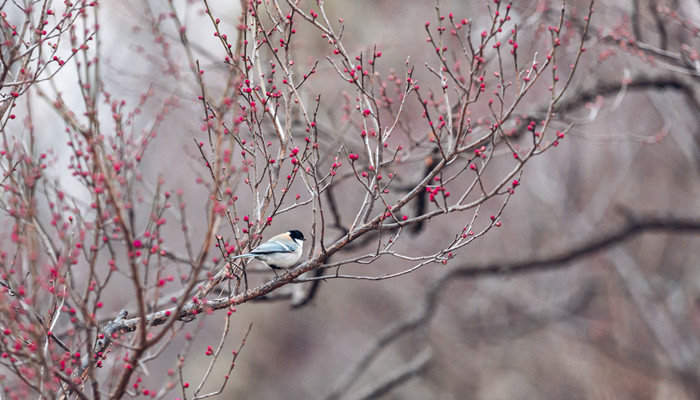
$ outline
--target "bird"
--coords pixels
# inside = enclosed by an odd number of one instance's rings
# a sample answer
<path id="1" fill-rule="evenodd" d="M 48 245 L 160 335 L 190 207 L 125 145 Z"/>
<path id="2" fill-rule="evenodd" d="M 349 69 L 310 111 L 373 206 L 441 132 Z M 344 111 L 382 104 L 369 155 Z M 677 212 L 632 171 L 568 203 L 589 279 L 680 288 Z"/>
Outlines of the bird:
<path id="1" fill-rule="evenodd" d="M 290 230 L 290 231 L 276 235 L 271 238 L 266 242 L 259 245 L 248 253 L 235 256 L 231 259 L 251 257 L 260 260 L 274 270 L 287 269 L 295 265 L 301 256 L 303 248 L 303 241 L 307 240 L 299 230 Z"/>

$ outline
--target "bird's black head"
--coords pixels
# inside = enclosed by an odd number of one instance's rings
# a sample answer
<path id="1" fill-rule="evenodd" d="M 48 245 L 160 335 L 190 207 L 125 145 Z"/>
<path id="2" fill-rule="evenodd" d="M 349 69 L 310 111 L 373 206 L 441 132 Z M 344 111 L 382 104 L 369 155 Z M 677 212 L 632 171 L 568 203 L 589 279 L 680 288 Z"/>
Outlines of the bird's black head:
<path id="1" fill-rule="evenodd" d="M 294 240 L 299 240 L 303 241 L 306 240 L 303 235 L 299 230 L 290 230 L 289 233 L 290 237 Z"/>

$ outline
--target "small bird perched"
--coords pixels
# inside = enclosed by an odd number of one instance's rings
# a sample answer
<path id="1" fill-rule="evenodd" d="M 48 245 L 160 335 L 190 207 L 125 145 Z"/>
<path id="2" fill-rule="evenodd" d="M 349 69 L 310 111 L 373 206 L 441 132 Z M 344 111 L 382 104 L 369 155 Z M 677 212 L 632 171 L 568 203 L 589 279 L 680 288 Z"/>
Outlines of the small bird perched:
<path id="1" fill-rule="evenodd" d="M 251 257 L 258 259 L 273 269 L 287 269 L 293 266 L 300 259 L 303 248 L 303 241 L 306 240 L 301 232 L 297 230 L 290 230 L 288 232 L 276 235 L 266 242 L 260 245 L 248 253 L 232 257 L 234 259 L 238 258 Z"/>

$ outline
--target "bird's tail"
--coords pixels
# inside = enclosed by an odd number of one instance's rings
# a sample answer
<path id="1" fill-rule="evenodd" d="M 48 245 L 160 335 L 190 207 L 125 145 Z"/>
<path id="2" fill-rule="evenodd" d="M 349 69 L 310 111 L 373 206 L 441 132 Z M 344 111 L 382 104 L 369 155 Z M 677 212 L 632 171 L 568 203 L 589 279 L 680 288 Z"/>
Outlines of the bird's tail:
<path id="1" fill-rule="evenodd" d="M 231 257 L 229 258 L 233 259 L 249 257 L 254 257 L 254 255 L 249 253 L 248 253 L 244 254 Z"/>

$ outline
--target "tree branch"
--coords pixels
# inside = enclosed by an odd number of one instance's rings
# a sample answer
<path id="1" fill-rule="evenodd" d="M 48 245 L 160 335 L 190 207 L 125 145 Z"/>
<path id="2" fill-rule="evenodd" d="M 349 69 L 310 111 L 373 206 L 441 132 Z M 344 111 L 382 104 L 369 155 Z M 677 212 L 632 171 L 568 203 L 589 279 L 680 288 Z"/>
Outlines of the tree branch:
<path id="1" fill-rule="evenodd" d="M 636 214 L 632 212 L 625 212 L 626 223 L 611 231 L 591 238 L 583 242 L 557 252 L 525 259 L 489 263 L 482 265 L 464 265 L 456 267 L 446 274 L 442 279 L 452 276 L 475 278 L 483 276 L 488 276 L 510 274 L 520 274 L 540 271 L 561 269 L 567 267 L 568 264 L 631 239 L 643 233 L 650 232 L 685 233 L 700 234 L 700 216 L 679 216 L 668 213 L 652 213 Z"/>

